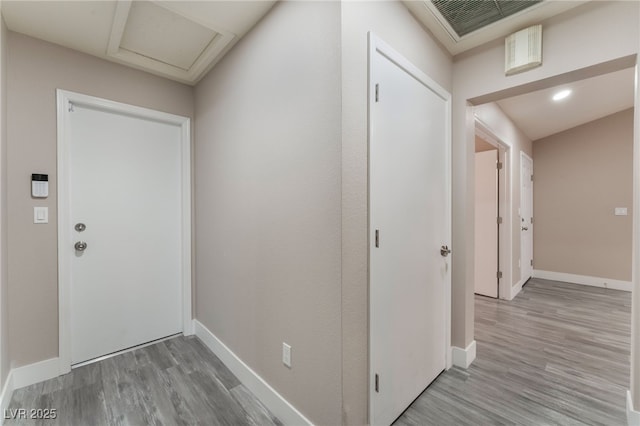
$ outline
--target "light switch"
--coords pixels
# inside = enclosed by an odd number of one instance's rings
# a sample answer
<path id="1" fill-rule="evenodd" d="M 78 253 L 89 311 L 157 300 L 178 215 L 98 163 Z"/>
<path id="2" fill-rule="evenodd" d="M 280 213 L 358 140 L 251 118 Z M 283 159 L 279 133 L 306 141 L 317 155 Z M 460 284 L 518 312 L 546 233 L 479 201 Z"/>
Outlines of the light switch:
<path id="1" fill-rule="evenodd" d="M 43 223 L 48 223 L 48 207 L 34 207 L 34 223 L 38 224 Z"/>
<path id="2" fill-rule="evenodd" d="M 627 216 L 627 208 L 621 207 L 616 207 L 615 210 L 615 215 L 618 216 Z"/>

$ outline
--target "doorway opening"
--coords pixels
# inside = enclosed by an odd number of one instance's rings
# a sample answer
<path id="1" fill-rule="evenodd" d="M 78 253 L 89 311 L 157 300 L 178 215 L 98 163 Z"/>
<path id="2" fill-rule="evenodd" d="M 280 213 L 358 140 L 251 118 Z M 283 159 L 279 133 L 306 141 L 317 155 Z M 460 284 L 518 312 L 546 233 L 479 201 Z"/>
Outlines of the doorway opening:
<path id="1" fill-rule="evenodd" d="M 510 182 L 511 161 L 509 157 L 511 153 L 510 146 L 495 135 L 480 119 L 476 117 L 475 124 L 475 181 L 476 185 L 475 194 L 475 294 L 494 298 L 511 299 L 510 288 L 505 284 L 511 281 L 511 257 L 510 240 L 512 219 L 509 206 L 511 201 Z"/>
<path id="2" fill-rule="evenodd" d="M 630 348 L 630 313 L 632 282 L 632 239 L 635 232 L 631 209 L 634 204 L 633 169 L 635 68 L 630 68 L 627 60 L 603 74 L 596 67 L 526 85 L 536 90 L 517 88 L 509 91 L 519 95 L 503 98 L 498 94 L 485 96 L 473 108 L 474 113 L 492 132 L 509 141 L 513 149 L 513 199 L 511 214 L 514 219 L 512 244 L 513 274 L 508 285 L 512 298 L 523 292 L 517 303 L 498 305 L 485 298 L 475 298 L 477 354 L 479 360 L 490 355 L 492 362 L 513 363 L 509 368 L 515 371 L 528 365 L 519 366 L 513 355 L 505 356 L 504 347 L 494 337 L 513 329 L 518 317 L 536 312 L 519 326 L 563 335 L 566 322 L 580 323 L 568 339 L 548 342 L 539 347 L 535 341 L 519 343 L 528 352 L 516 355 L 544 360 L 546 365 L 563 365 L 558 371 L 541 371 L 545 386 L 566 382 L 569 377 L 590 376 L 593 383 L 579 383 L 586 393 L 608 388 L 626 388 L 628 384 L 628 355 Z M 622 416 L 625 401 L 621 392 L 601 397 L 612 402 L 611 415 Z M 589 363 L 599 357 L 604 364 L 614 359 L 606 373 Z M 608 321 L 612 316 L 595 313 L 599 304 L 604 311 L 619 314 L 618 321 Z M 573 92 L 564 100 L 554 100 L 552 96 L 564 90 Z M 570 364 L 563 364 L 562 351 L 575 353 Z M 603 338 L 613 343 L 606 348 L 596 347 Z M 505 313 L 493 315 L 501 307 L 510 306 Z"/>

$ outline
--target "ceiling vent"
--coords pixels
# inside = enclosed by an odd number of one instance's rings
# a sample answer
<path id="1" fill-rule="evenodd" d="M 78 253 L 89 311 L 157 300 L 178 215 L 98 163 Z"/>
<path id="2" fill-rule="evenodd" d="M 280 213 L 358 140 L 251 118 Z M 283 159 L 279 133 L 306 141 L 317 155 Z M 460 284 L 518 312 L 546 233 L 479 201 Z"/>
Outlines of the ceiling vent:
<path id="1" fill-rule="evenodd" d="M 529 70 L 542 65 L 542 25 L 535 25 L 512 34 L 505 39 L 505 73 L 507 76 Z"/>

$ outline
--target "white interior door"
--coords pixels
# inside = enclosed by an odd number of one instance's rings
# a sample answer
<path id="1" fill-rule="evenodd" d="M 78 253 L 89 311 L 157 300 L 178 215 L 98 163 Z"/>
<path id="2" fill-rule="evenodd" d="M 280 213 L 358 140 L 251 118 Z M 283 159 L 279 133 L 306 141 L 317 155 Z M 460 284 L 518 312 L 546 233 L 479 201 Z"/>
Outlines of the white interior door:
<path id="1" fill-rule="evenodd" d="M 520 215 L 521 233 L 521 278 L 523 283 L 531 277 L 533 270 L 533 176 L 533 160 L 523 152 L 521 154 L 521 211 Z"/>
<path id="2" fill-rule="evenodd" d="M 475 293 L 494 298 L 498 298 L 498 280 L 497 276 L 498 268 L 498 171 L 497 167 L 498 155 L 498 149 L 475 153 L 475 283 Z"/>
<path id="3" fill-rule="evenodd" d="M 76 105 L 68 117 L 69 153 L 69 202 L 72 242 L 86 242 L 86 249 L 69 247 L 73 254 L 71 260 L 70 316 L 71 364 L 77 363 L 180 332 L 182 328 L 181 211 L 181 126 Z M 85 230 L 75 229 L 80 222 L 86 226 Z"/>
<path id="4" fill-rule="evenodd" d="M 447 333 L 447 288 L 450 282 L 448 259 L 441 254 L 441 246 L 449 244 L 450 234 L 449 209 L 448 102 L 424 81 L 409 72 L 411 65 L 402 58 L 394 57 L 394 62 L 376 50 L 371 52 L 371 69 L 370 138 L 370 298 L 371 425 L 387 425 L 394 421 L 411 403 L 446 367 Z"/>

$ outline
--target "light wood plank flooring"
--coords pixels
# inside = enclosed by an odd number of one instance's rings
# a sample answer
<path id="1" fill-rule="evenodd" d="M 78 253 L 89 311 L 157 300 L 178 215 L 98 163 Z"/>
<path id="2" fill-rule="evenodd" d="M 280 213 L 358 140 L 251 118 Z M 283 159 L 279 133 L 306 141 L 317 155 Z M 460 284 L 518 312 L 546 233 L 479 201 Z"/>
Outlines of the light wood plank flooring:
<path id="1" fill-rule="evenodd" d="M 196 338 L 180 336 L 72 370 L 69 374 L 15 391 L 9 409 L 14 410 L 21 408 L 30 409 L 56 409 L 58 415 L 55 421 L 6 420 L 5 425 L 30 425 L 35 424 L 58 425 L 195 425 L 277 425 L 281 424 L 238 380 L 206 346 Z"/>
<path id="2" fill-rule="evenodd" d="M 625 394 L 629 384 L 630 318 L 631 293 L 542 280 L 532 279 L 512 302 L 508 302 L 477 296 L 475 305 L 477 358 L 468 370 L 453 368 L 440 376 L 397 421 L 396 425 L 548 425 L 625 425 Z M 185 424 L 276 425 L 280 423 L 196 337 L 179 337 L 73 370 L 71 374 L 15 391 L 10 408 L 57 408 L 59 416 L 54 422 L 7 421 L 6 424 L 114 425 Z"/>
<path id="3" fill-rule="evenodd" d="M 475 296 L 475 337 L 477 344 L 477 358 L 468 370 L 453 368 L 439 376 L 396 422 L 397 425 L 582 425 L 626 425 L 625 398 L 629 383 L 631 293 L 537 279 L 532 279 L 515 299 L 510 302 Z"/>

